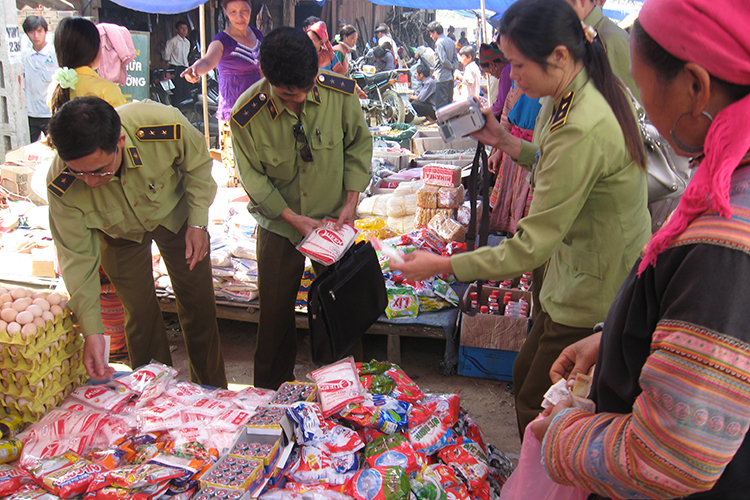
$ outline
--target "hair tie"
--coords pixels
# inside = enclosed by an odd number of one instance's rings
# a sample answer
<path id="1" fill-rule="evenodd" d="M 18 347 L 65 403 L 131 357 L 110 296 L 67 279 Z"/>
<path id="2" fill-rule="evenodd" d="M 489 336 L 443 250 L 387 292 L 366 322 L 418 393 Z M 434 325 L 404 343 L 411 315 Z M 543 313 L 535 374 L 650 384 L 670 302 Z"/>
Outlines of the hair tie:
<path id="1" fill-rule="evenodd" d="M 588 25 L 581 21 L 581 25 L 586 39 L 589 44 L 593 44 L 598 34 L 596 30 L 593 26 Z"/>
<path id="2" fill-rule="evenodd" d="M 53 79 L 59 84 L 62 89 L 68 89 L 75 90 L 76 85 L 78 82 L 77 70 L 65 67 L 57 69 L 54 74 Z"/>

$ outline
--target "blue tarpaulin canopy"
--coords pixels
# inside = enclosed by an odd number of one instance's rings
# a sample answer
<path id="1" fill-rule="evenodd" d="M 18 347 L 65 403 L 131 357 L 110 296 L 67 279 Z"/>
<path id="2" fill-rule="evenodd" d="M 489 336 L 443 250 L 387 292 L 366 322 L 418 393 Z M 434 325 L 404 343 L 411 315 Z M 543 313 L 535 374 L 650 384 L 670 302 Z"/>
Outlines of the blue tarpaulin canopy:
<path id="1" fill-rule="evenodd" d="M 122 6 L 136 11 L 159 14 L 176 14 L 190 11 L 198 7 L 202 4 L 206 3 L 207 0 L 117 0 L 112 1 Z"/>

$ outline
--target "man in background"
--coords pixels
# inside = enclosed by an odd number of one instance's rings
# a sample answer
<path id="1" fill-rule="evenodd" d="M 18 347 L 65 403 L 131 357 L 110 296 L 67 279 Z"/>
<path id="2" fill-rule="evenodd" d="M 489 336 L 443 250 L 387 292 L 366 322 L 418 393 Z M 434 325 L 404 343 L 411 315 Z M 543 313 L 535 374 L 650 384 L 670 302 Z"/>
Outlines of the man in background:
<path id="1" fill-rule="evenodd" d="M 394 62 L 398 60 L 397 51 L 397 45 L 393 39 L 390 35 L 390 30 L 387 25 L 381 24 L 376 27 L 375 31 L 375 35 L 379 46 L 384 47 L 388 44 L 390 48 L 387 48 L 392 54 L 394 58 Z"/>
<path id="2" fill-rule="evenodd" d="M 52 114 L 46 103 L 47 90 L 55 72 L 59 68 L 54 47 L 45 40 L 48 30 L 48 25 L 44 17 L 32 15 L 26 18 L 22 24 L 23 29 L 32 44 L 32 48 L 23 53 L 23 65 L 25 77 L 25 85 L 27 104 L 27 111 L 30 135 L 30 143 L 39 140 L 41 133 L 47 133 L 47 123 Z"/>
<path id="3" fill-rule="evenodd" d="M 424 117 L 430 122 L 436 121 L 435 108 L 435 99 L 436 83 L 431 74 L 430 68 L 427 65 L 419 64 L 416 69 L 415 77 L 419 84 L 415 93 L 409 96 L 412 105 L 418 116 Z"/>
<path id="4" fill-rule="evenodd" d="M 164 52 L 164 58 L 168 63 L 170 71 L 173 73 L 173 82 L 175 86 L 173 94 L 172 105 L 176 105 L 189 97 L 191 86 L 181 75 L 189 66 L 188 57 L 190 52 L 191 44 L 188 38 L 189 29 L 187 23 L 183 20 L 178 20 L 175 26 L 176 35 L 167 41 Z"/>
<path id="5" fill-rule="evenodd" d="M 454 72 L 458 67 L 458 61 L 456 49 L 454 42 L 443 34 L 443 26 L 436 21 L 432 21 L 427 27 L 430 38 L 435 42 L 435 53 L 436 59 L 434 76 L 436 81 L 436 100 L 435 105 L 437 110 L 453 101 L 453 76 Z"/>

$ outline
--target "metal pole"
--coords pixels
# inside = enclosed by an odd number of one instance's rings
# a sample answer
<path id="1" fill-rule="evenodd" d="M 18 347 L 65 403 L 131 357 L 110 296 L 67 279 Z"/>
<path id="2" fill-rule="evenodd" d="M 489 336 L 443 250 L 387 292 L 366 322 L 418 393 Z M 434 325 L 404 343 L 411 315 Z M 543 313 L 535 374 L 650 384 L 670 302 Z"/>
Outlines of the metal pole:
<path id="1" fill-rule="evenodd" d="M 485 0 L 480 0 L 481 10 L 481 43 L 487 43 L 488 38 L 487 35 L 486 11 L 485 6 Z"/>
<path id="2" fill-rule="evenodd" d="M 207 79 L 205 74 L 201 78 L 201 85 L 203 108 L 204 136 L 205 134 L 207 148 L 211 148 L 208 115 L 207 86 Z M 206 47 L 205 14 L 205 4 L 201 3 L 199 7 L 200 27 L 200 43 L 201 57 L 205 57 Z"/>

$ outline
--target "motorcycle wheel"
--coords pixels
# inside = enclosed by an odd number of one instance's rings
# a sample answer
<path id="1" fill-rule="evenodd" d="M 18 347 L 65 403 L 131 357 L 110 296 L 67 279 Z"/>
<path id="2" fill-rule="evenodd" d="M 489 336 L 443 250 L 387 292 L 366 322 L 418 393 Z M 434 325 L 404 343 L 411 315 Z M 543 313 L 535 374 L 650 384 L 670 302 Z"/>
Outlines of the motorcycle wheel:
<path id="1" fill-rule="evenodd" d="M 382 102 L 386 105 L 388 109 L 385 116 L 383 116 L 384 122 L 389 124 L 392 123 L 404 123 L 405 115 L 405 106 L 399 94 L 393 90 L 389 89 L 382 93 Z"/>

